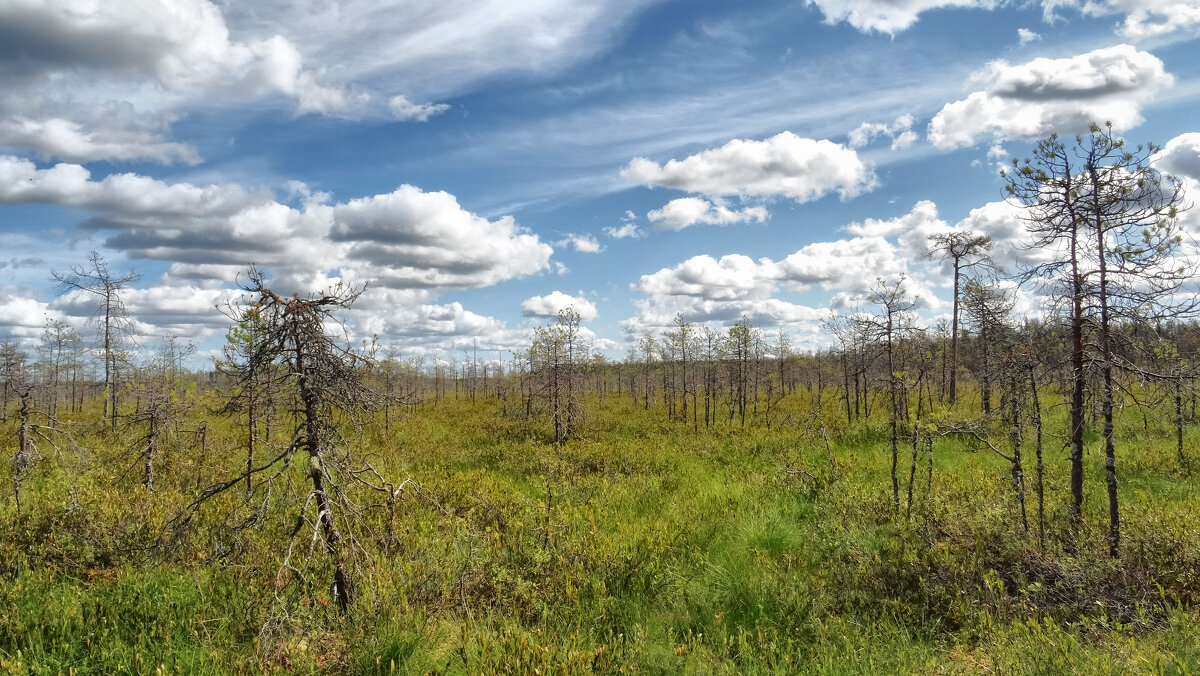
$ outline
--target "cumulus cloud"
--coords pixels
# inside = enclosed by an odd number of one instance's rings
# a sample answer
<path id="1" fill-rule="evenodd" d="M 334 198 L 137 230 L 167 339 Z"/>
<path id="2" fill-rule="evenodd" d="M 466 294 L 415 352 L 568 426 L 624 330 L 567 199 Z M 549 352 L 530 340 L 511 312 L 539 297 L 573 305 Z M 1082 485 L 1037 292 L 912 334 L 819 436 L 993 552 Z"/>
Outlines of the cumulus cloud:
<path id="1" fill-rule="evenodd" d="M 1116 29 L 1119 34 L 1134 39 L 1141 39 L 1193 28 L 1200 23 L 1200 9 L 1194 0 L 1040 0 L 1047 23 L 1059 19 L 1059 10 L 1070 8 L 1089 16 L 1123 15 L 1123 20 Z M 844 22 L 865 33 L 877 32 L 894 35 L 912 26 L 923 12 L 945 8 L 980 9 L 989 10 L 1005 4 L 1005 0 L 805 0 L 809 6 L 816 6 L 829 24 Z M 1021 29 L 1024 33 L 1021 38 L 1023 44 L 1029 41 L 1025 36 L 1037 37 L 1031 30 Z"/>
<path id="2" fill-rule="evenodd" d="M 1167 173 L 1187 178 L 1200 185 L 1200 133 L 1196 132 L 1182 134 L 1172 139 L 1165 144 L 1160 152 L 1156 153 L 1152 160 L 1155 168 Z"/>
<path id="3" fill-rule="evenodd" d="M 830 293 L 828 304 L 834 307 L 851 307 L 864 301 L 875 278 L 893 280 L 907 274 L 906 286 L 923 310 L 938 312 L 948 305 L 936 289 L 942 280 L 925 274 L 933 267 L 924 258 L 929 235 L 954 230 L 940 218 L 935 203 L 921 200 L 907 213 L 890 219 L 869 219 L 849 224 L 843 229 L 853 237 L 810 243 L 780 259 L 763 258 L 755 259 L 735 253 L 716 258 L 708 255 L 694 256 L 680 263 L 642 276 L 634 288 L 645 296 L 635 301 L 636 315 L 621 324 L 627 335 L 635 336 L 647 331 L 660 331 L 670 326 L 676 313 L 682 313 L 688 321 L 726 324 L 745 316 L 758 326 L 794 329 L 813 334 L 830 311 L 800 304 L 783 297 L 784 292 L 810 292 L 815 286 Z"/>
<path id="4" fill-rule="evenodd" d="M 1200 6 L 1193 0 L 1043 0 L 1044 13 L 1049 21 L 1055 19 L 1060 8 L 1074 8 L 1089 16 L 1125 15 L 1117 30 L 1119 34 L 1134 39 L 1142 39 L 1194 28 L 1200 24 Z"/>
<path id="5" fill-rule="evenodd" d="M 622 225 L 618 226 L 609 226 L 603 228 L 604 234 L 613 239 L 639 239 L 645 236 L 645 232 L 636 224 L 637 217 L 632 211 L 627 210 L 621 219 Z"/>
<path id="6" fill-rule="evenodd" d="M 469 358 L 477 351 L 481 361 L 489 351 L 506 353 L 527 347 L 530 338 L 528 329 L 510 329 L 503 320 L 471 311 L 458 302 L 442 303 L 421 303 L 413 301 L 413 295 L 406 291 L 386 289 L 370 298 L 364 295 L 361 308 L 358 303 L 348 315 L 355 323 L 357 336 L 378 336 L 381 341 L 398 349 L 404 357 L 420 356 L 454 360 Z"/>
<path id="7" fill-rule="evenodd" d="M 942 149 L 973 145 L 981 136 L 993 139 L 1032 138 L 1056 132 L 1073 132 L 1086 130 L 1089 123 L 1111 121 L 1117 130 L 1128 129 L 1142 122 L 1141 107 L 1158 92 L 1173 85 L 1174 80 L 1157 57 L 1128 45 L 1118 45 L 1063 59 L 1040 58 L 1015 66 L 1003 60 L 992 62 L 977 78 L 988 83 L 986 88 L 943 107 L 929 125 L 929 140 Z"/>
<path id="8" fill-rule="evenodd" d="M 0 336 L 14 338 L 26 343 L 41 336 L 44 330 L 46 320 L 50 318 L 60 319 L 62 314 L 48 304 L 38 301 L 27 294 L 27 290 L 7 289 L 0 289 Z"/>
<path id="9" fill-rule="evenodd" d="M 1197 198 L 1200 194 L 1200 133 L 1193 132 L 1180 135 L 1168 141 L 1162 149 L 1151 158 L 1153 167 L 1163 172 L 1174 175 L 1182 180 L 1185 195 L 1184 204 L 1192 204 L 1191 208 L 1183 211 L 1179 219 L 1179 224 L 1195 239 L 1200 239 L 1200 207 L 1196 206 Z M 1188 247 L 1196 246 L 1189 243 Z"/>
<path id="10" fill-rule="evenodd" d="M 645 232 L 635 223 L 626 223 L 620 226 L 610 226 L 603 228 L 603 232 L 609 237 L 615 239 L 639 239 L 645 236 Z"/>
<path id="11" fill-rule="evenodd" d="M 234 40 L 219 8 L 207 0 L 166 0 L 158 2 L 92 2 L 85 0 L 59 0 L 45 3 L 5 3 L 0 6 L 0 34 L 10 50 L 22 55 L 17 76 L 26 80 L 51 81 L 66 74 L 97 73 L 152 78 L 168 89 L 178 90 L 233 87 L 251 94 L 278 92 L 295 97 L 301 111 L 325 111 L 331 104 L 344 105 L 344 97 L 315 83 L 312 73 L 303 69 L 301 54 L 291 42 L 279 34 L 252 41 Z"/>
<path id="12" fill-rule="evenodd" d="M 548 267 L 552 248 L 505 216 L 491 221 L 463 209 L 453 195 L 402 185 L 392 192 L 330 205 L 311 199 L 298 209 L 279 203 L 267 191 L 249 191 L 233 183 L 203 187 L 184 183 L 170 184 L 134 174 L 112 174 L 96 182 L 85 167 L 64 163 L 43 170 L 27 160 L 0 155 L 0 204 L 34 203 L 60 204 L 88 210 L 94 214 L 82 225 L 93 230 L 113 233 L 106 244 L 133 256 L 174 262 L 169 272 L 179 278 L 225 275 L 254 261 L 299 284 L 320 285 L 330 279 L 329 270 L 351 281 L 371 281 L 384 287 L 426 289 L 474 288 L 538 272 Z"/>
<path id="13" fill-rule="evenodd" d="M 993 246 L 989 254 L 993 261 L 1007 272 L 1015 273 L 1051 259 L 1056 253 L 1050 250 L 1029 248 L 1026 244 L 1027 238 L 1027 227 L 1025 209 L 1017 203 L 1003 201 L 993 201 L 971 210 L 968 215 L 955 225 L 955 230 L 959 231 L 980 233 L 993 239 Z"/>
<path id="14" fill-rule="evenodd" d="M 449 104 L 417 103 L 413 102 L 403 95 L 396 95 L 389 100 L 389 109 L 397 120 L 424 122 L 432 117 L 442 113 L 449 109 Z"/>
<path id="15" fill-rule="evenodd" d="M 743 255 L 731 254 L 718 259 L 705 255 L 695 256 L 679 264 L 642 277 L 635 288 L 647 297 L 635 301 L 636 315 L 620 323 L 624 331 L 632 337 L 648 332 L 659 333 L 673 325 L 676 314 L 682 313 L 686 321 L 707 324 L 728 324 L 745 317 L 757 326 L 778 326 L 819 321 L 827 312 L 772 297 L 782 274 L 777 264 L 766 257 L 756 261 Z"/>
<path id="16" fill-rule="evenodd" d="M 852 234 L 867 237 L 895 239 L 902 255 L 917 259 L 924 255 L 929 237 L 949 229 L 946 223 L 940 219 L 938 209 L 932 201 L 923 200 L 916 203 L 909 213 L 892 219 L 868 219 L 845 226 L 846 231 Z"/>
<path id="17" fill-rule="evenodd" d="M 61 118 L 33 119 L 22 116 L 0 117 L 0 146 L 27 149 L 43 157 L 59 158 L 69 162 L 87 162 L 104 159 L 122 161 L 146 159 L 168 164 L 179 161 L 194 165 L 200 160 L 196 150 L 189 144 L 167 141 L 162 138 L 160 132 L 128 127 L 96 126 L 88 127 L 78 122 Z"/>
<path id="18" fill-rule="evenodd" d="M 526 317 L 541 318 L 555 318 L 561 310 L 571 307 L 580 315 L 581 321 L 586 322 L 594 319 L 598 316 L 597 306 L 581 294 L 572 296 L 557 290 L 542 296 L 532 296 L 521 303 L 522 314 Z"/>
<path id="19" fill-rule="evenodd" d="M 199 161 L 193 147 L 169 140 L 169 130 L 181 107 L 216 97 L 232 101 L 275 96 L 291 99 L 298 113 L 341 113 L 362 102 L 362 95 L 319 83 L 317 74 L 306 66 L 297 46 L 280 34 L 235 39 L 219 8 L 208 0 L 164 0 L 153 2 L 93 2 L 89 0 L 53 0 L 49 2 L 0 2 L 0 57 L 6 62 L 0 80 L 6 95 L 0 98 L 0 145 L 72 162 L 150 160 L 165 163 Z"/>
<path id="20" fill-rule="evenodd" d="M 555 243 L 555 247 L 572 247 L 576 252 L 587 253 L 599 253 L 604 250 L 600 243 L 594 236 L 584 233 L 568 233 L 567 235 Z"/>
<path id="21" fill-rule="evenodd" d="M 990 9 L 999 4 L 997 0 L 889 0 L 882 2 L 875 0 L 806 0 L 808 5 L 817 7 L 825 17 L 826 23 L 832 24 L 844 21 L 862 32 L 876 32 L 894 34 L 910 27 L 922 12 L 942 8 L 975 8 Z"/>
<path id="22" fill-rule="evenodd" d="M 0 154 L 0 203 L 9 204 L 40 203 L 57 204 L 104 212 L 118 212 L 128 219 L 183 217 L 193 214 L 199 216 L 231 216 L 252 206 L 267 201 L 263 195 L 256 195 L 236 185 L 230 184 L 200 187 L 185 183 L 171 184 L 135 174 L 111 174 L 99 181 L 92 180 L 90 171 L 79 164 L 59 163 L 48 169 L 40 169 L 30 160 Z"/>
<path id="23" fill-rule="evenodd" d="M 405 184 L 392 193 L 356 199 L 331 208 L 330 240 L 345 245 L 350 264 L 365 263 L 364 272 L 386 286 L 397 287 L 465 288 L 492 285 L 502 280 L 539 272 L 548 265 L 552 249 L 535 235 L 524 230 L 509 216 L 490 221 L 462 209 L 455 197 L 442 191 L 426 192 Z M 304 211 L 300 216 L 321 218 L 323 208 Z"/>
<path id="24" fill-rule="evenodd" d="M 190 340 L 198 342 L 223 333 L 231 322 L 221 310 L 240 295 L 238 290 L 224 287 L 207 287 L 185 284 L 180 285 L 158 284 L 147 288 L 128 287 L 123 290 L 121 297 L 129 313 L 132 333 L 140 339 L 168 335 L 186 336 Z M 50 315 L 62 318 L 79 328 L 96 315 L 97 305 L 96 296 L 79 291 L 73 291 L 53 299 L 44 305 Z M 0 326 L 5 321 L 0 317 Z"/>
<path id="25" fill-rule="evenodd" d="M 717 300 L 730 300 L 768 297 L 780 275 L 778 268 L 770 259 L 764 258 L 757 261 L 741 254 L 730 254 L 717 259 L 707 255 L 698 255 L 670 268 L 664 268 L 655 273 L 642 276 L 637 286 L 641 292 L 654 295 L 687 296 Z"/>
<path id="26" fill-rule="evenodd" d="M 827 140 L 803 138 L 786 131 L 762 141 L 734 139 L 719 148 L 706 150 L 681 160 L 671 160 L 661 165 L 643 157 L 636 158 L 620 173 L 623 178 L 652 186 L 662 186 L 715 197 L 735 195 L 740 196 L 787 197 L 799 202 L 811 201 L 836 191 L 844 200 L 874 188 L 875 178 L 870 167 L 860 159 L 854 150 Z"/>
<path id="27" fill-rule="evenodd" d="M 770 213 L 763 207 L 757 206 L 740 209 L 731 209 L 720 200 L 712 201 L 697 197 L 686 197 L 673 200 L 660 209 L 650 211 L 647 215 L 648 220 L 661 230 L 680 230 L 689 226 L 699 224 L 727 225 L 742 223 L 762 223 L 768 219 Z"/>
<path id="28" fill-rule="evenodd" d="M 1018 39 L 1020 45 L 1024 45 L 1040 40 L 1042 36 L 1038 33 L 1026 28 L 1018 28 Z"/>
<path id="29" fill-rule="evenodd" d="M 917 140 L 918 136 L 912 129 L 914 119 L 911 114 L 905 114 L 898 117 L 891 124 L 883 123 L 869 123 L 865 122 L 849 133 L 849 146 L 856 149 L 870 145 L 877 137 L 885 137 L 891 139 L 891 150 L 899 150 L 909 147 Z"/>

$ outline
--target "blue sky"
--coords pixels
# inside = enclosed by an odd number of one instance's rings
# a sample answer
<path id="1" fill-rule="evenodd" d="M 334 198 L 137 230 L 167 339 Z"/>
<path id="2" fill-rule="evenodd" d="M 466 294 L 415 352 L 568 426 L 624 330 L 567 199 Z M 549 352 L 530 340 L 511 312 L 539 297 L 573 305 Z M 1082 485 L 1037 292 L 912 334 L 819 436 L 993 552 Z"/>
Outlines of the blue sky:
<path id="1" fill-rule="evenodd" d="M 213 307 L 237 296 L 232 281 L 251 262 L 266 268 L 279 290 L 316 291 L 339 279 L 370 286 L 348 321 L 354 339 L 375 334 L 407 355 L 459 359 L 472 344 L 498 355 L 526 344 L 529 330 L 569 303 L 581 311 L 597 347 L 618 358 L 638 336 L 662 331 L 676 314 L 721 328 L 744 316 L 771 333 L 784 328 L 800 348 L 822 345 L 821 318 L 854 309 L 873 280 L 905 274 L 930 323 L 949 312 L 946 271 L 921 257 L 928 235 L 953 229 L 982 230 L 997 240 L 996 258 L 1014 267 L 1038 255 L 1019 248 L 1019 214 L 1003 197 L 996 166 L 1050 132 L 1082 132 L 1089 120 L 1108 120 L 1131 141 L 1165 145 L 1157 165 L 1194 183 L 1200 176 L 1199 0 L 886 0 L 763 0 L 750 3 L 698 0 L 497 1 L 131 0 L 124 2 L 0 0 L 0 234 L 0 333 L 33 344 L 49 317 L 84 327 L 91 310 L 81 298 L 58 295 L 49 278 L 99 250 L 115 270 L 137 269 L 144 277 L 126 296 L 143 346 L 172 333 L 195 341 L 202 356 L 218 348 L 228 320 Z M 1023 291 L 1018 311 L 1036 314 L 1041 299 Z M 1200 216 L 1188 213 L 1184 225 L 1200 229 Z"/>

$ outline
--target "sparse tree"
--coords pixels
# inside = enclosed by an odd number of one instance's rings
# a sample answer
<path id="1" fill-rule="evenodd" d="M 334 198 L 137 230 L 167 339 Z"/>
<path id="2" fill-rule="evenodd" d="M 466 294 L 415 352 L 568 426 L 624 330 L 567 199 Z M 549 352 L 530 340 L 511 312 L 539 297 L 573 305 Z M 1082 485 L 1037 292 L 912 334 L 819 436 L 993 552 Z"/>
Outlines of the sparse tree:
<path id="1" fill-rule="evenodd" d="M 534 341 L 529 352 L 530 372 L 535 384 L 534 391 L 538 399 L 544 403 L 552 420 L 555 444 L 560 446 L 577 433 L 583 415 L 582 400 L 584 381 L 584 369 L 588 360 L 589 349 L 584 340 L 580 330 L 580 314 L 569 306 L 559 312 L 555 323 L 536 329 Z"/>
<path id="2" fill-rule="evenodd" d="M 977 336 L 975 343 L 978 361 L 977 372 L 981 395 L 981 410 L 986 414 L 991 412 L 991 396 L 993 388 L 993 377 L 996 369 L 993 356 L 994 346 L 1000 331 L 1004 328 L 1013 306 L 1013 300 L 998 283 L 971 279 L 965 285 L 962 301 L 969 325 L 975 329 Z"/>
<path id="3" fill-rule="evenodd" d="M 128 285 L 140 279 L 140 273 L 128 272 L 119 276 L 111 272 L 102 255 L 94 251 L 89 254 L 87 266 L 75 266 L 68 272 L 52 272 L 52 276 L 64 292 L 76 291 L 95 297 L 97 308 L 94 319 L 97 325 L 104 366 L 104 379 L 106 395 L 105 412 L 109 419 L 111 429 L 115 431 L 117 424 L 117 401 L 118 369 L 121 359 L 121 349 L 131 329 L 131 321 L 123 299 L 123 293 Z"/>
<path id="4" fill-rule="evenodd" d="M 1025 207 L 1032 246 L 1061 252 L 1054 260 L 1034 267 L 1026 275 L 1046 279 L 1069 301 L 1072 373 L 1071 420 L 1071 519 L 1077 526 L 1082 519 L 1084 406 L 1086 353 L 1085 328 L 1090 324 L 1096 327 L 1093 355 L 1101 370 L 1102 384 L 1100 391 L 1109 515 L 1109 554 L 1117 556 L 1121 536 L 1115 455 L 1116 442 L 1113 415 L 1115 396 L 1113 370 L 1120 366 L 1113 342 L 1113 323 L 1120 318 L 1145 318 L 1149 315 L 1178 314 L 1195 306 L 1191 299 L 1181 300 L 1176 293 L 1193 272 L 1178 259 L 1181 241 L 1177 215 L 1184 206 L 1182 186 L 1174 177 L 1161 175 L 1148 161 L 1158 149 L 1154 145 L 1131 147 L 1114 134 L 1111 126 L 1092 125 L 1088 134 L 1076 137 L 1070 146 L 1054 135 L 1038 143 L 1030 158 L 1017 162 L 1005 173 L 1007 194 Z"/>
<path id="5" fill-rule="evenodd" d="M 965 231 L 944 232 L 930 236 L 930 246 L 927 252 L 928 257 L 935 260 L 951 262 L 953 273 L 953 298 L 950 339 L 948 397 L 952 406 L 956 400 L 956 390 L 958 351 L 960 280 L 963 270 L 990 263 L 987 253 L 993 245 L 992 239 L 986 235 Z"/>
<path id="6" fill-rule="evenodd" d="M 874 339 L 883 343 L 886 353 L 887 377 L 889 396 L 891 466 L 894 509 L 898 512 L 900 503 L 898 473 L 898 448 L 901 422 L 908 423 L 907 394 L 903 385 L 899 351 L 903 340 L 909 336 L 916 326 L 916 317 L 912 311 L 916 304 L 916 299 L 909 296 L 904 284 L 905 279 L 902 274 L 899 279 L 890 283 L 878 278 L 870 289 L 869 300 L 876 305 L 878 314 L 862 321 Z"/>
<path id="7" fill-rule="evenodd" d="M 28 357 L 27 353 L 20 349 L 17 343 L 12 340 L 4 340 L 0 345 L 0 396 L 2 400 L 0 406 L 3 422 L 8 420 L 10 398 L 16 395 L 20 386 L 24 384 L 26 376 L 26 364 Z"/>

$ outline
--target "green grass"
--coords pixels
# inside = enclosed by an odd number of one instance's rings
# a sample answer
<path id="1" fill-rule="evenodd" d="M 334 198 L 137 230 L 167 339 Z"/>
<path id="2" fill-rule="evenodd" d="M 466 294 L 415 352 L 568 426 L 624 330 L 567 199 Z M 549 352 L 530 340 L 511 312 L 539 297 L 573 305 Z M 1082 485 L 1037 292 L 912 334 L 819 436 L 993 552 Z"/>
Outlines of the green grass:
<path id="1" fill-rule="evenodd" d="M 164 456 L 159 491 L 147 495 L 134 478 L 123 480 L 121 438 L 80 427 L 84 456 L 47 454 L 22 487 L 24 511 L 18 518 L 10 495 L 0 510 L 0 673 L 645 673 L 1190 673 L 1200 670 L 1200 627 L 1195 595 L 1200 586 L 1199 486 L 1195 475 L 1178 466 L 1170 426 L 1144 428 L 1140 415 L 1123 421 L 1120 465 L 1125 539 L 1120 560 L 1106 557 L 1103 466 L 1089 443 L 1085 532 L 1073 537 L 1066 523 L 1066 464 L 1057 439 L 1047 441 L 1047 545 L 1021 528 L 1006 462 L 970 441 L 946 438 L 936 442 L 932 491 L 926 490 L 924 454 L 918 469 L 911 518 L 892 509 L 886 429 L 881 418 L 848 427 L 830 415 L 833 458 L 798 409 L 780 426 L 700 430 L 665 422 L 663 412 L 612 398 L 591 402 L 584 436 L 557 450 L 490 401 L 428 403 L 393 425 L 389 440 L 372 424 L 347 442 L 396 482 L 411 477 L 424 488 L 401 496 L 391 541 L 382 510 L 365 512 L 360 598 L 344 616 L 335 611 L 327 588 L 276 598 L 276 575 L 291 523 L 285 519 L 234 533 L 223 520 L 236 496 L 201 512 L 183 546 L 168 552 L 153 546 L 163 524 L 190 500 L 198 471 L 212 477 L 241 463 L 235 421 L 210 417 L 209 455 L 204 464 L 182 434 Z M 11 423 L 0 431 L 8 455 L 15 436 Z M 1027 510 L 1036 530 L 1036 503 L 1030 483 Z M 1026 477 L 1033 480 L 1033 447 L 1026 448 Z M 907 484 L 909 448 L 901 456 L 902 481 Z"/>

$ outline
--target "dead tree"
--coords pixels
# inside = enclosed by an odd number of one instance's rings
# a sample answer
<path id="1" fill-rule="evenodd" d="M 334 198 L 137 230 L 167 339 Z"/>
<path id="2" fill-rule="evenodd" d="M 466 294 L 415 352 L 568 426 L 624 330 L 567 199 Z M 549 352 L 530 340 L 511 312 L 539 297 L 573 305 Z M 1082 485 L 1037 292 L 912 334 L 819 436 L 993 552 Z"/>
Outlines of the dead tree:
<path id="1" fill-rule="evenodd" d="M 916 303 L 904 287 L 905 278 L 902 274 L 899 279 L 890 283 L 878 278 L 871 288 L 869 300 L 878 306 L 878 313 L 874 316 L 859 319 L 873 339 L 885 346 L 888 377 L 890 423 L 891 473 L 894 512 L 898 514 L 900 503 L 898 469 L 898 451 L 901 423 L 908 424 L 908 393 L 903 372 L 901 347 L 914 331 L 916 320 L 913 310 Z"/>
<path id="2" fill-rule="evenodd" d="M 981 264 L 986 265 L 991 263 L 986 254 L 994 244 L 991 238 L 982 234 L 966 231 L 956 231 L 931 235 L 927 256 L 931 259 L 951 262 L 953 273 L 953 298 L 950 343 L 950 357 L 948 395 L 950 404 L 954 404 L 956 400 L 956 388 L 958 356 L 960 281 L 962 271 Z"/>
<path id="3" fill-rule="evenodd" d="M 3 381 L 0 385 L 0 422 L 7 422 L 8 418 L 9 401 L 12 395 L 16 394 L 26 375 L 27 361 L 28 357 L 27 353 L 21 350 L 16 342 L 11 340 L 4 340 L 0 345 L 0 377 Z"/>
<path id="4" fill-rule="evenodd" d="M 202 504 L 259 474 L 263 477 L 245 503 L 259 501 L 258 513 L 266 517 L 269 506 L 280 501 L 272 497 L 278 483 L 285 495 L 293 484 L 288 477 L 295 469 L 303 471 L 309 489 L 301 500 L 284 561 L 277 576 L 277 592 L 286 587 L 289 576 L 308 589 L 316 588 L 312 580 L 315 551 L 321 550 L 328 556 L 333 568 L 331 591 L 338 608 L 345 611 L 356 596 L 353 560 L 362 549 L 358 536 L 358 517 L 364 508 L 350 496 L 351 487 L 365 488 L 384 496 L 388 504 L 395 503 L 396 488 L 382 479 L 369 464 L 360 464 L 340 437 L 334 423 L 335 410 L 353 417 L 377 408 L 381 396 L 368 387 L 366 380 L 372 365 L 369 359 L 326 334 L 327 326 L 338 324 L 336 314 L 352 305 L 365 288 L 338 285 L 315 297 L 280 296 L 268 288 L 263 272 L 252 268 L 241 288 L 246 292 L 241 303 L 230 307 L 230 315 L 243 329 L 248 341 L 219 363 L 219 368 L 238 383 L 231 396 L 235 399 L 251 396 L 267 380 L 292 397 L 297 423 L 287 445 L 273 447 L 270 456 L 225 480 L 207 487 L 163 530 L 184 528 Z"/>
<path id="5" fill-rule="evenodd" d="M 536 329 L 533 343 L 529 351 L 531 382 L 534 386 L 530 397 L 544 405 L 551 418 L 556 446 L 560 446 L 573 436 L 577 438 L 584 415 L 582 397 L 584 372 L 589 362 L 590 346 L 580 331 L 580 315 L 569 306 L 559 312 L 555 323 Z"/>
<path id="6" fill-rule="evenodd" d="M 40 413 L 43 423 L 34 422 L 39 413 L 33 406 L 34 400 L 34 387 L 22 379 L 21 384 L 14 384 L 14 390 L 18 398 L 18 442 L 13 458 L 13 471 L 12 486 L 17 515 L 21 514 L 22 508 L 20 492 L 21 486 L 34 464 L 43 459 L 38 447 L 39 442 L 49 444 L 57 453 L 61 450 L 56 440 L 64 440 L 70 443 L 76 451 L 80 450 L 69 434 L 58 425 L 58 421 L 51 415 L 45 412 Z"/>
<path id="7" fill-rule="evenodd" d="M 89 254 L 88 266 L 75 266 L 68 273 L 52 272 L 52 276 L 64 292 L 78 291 L 95 297 L 98 306 L 93 319 L 97 324 L 104 362 L 106 395 L 105 412 L 109 418 L 111 429 L 115 432 L 117 424 L 117 400 L 118 368 L 121 346 L 131 327 L 129 315 L 122 298 L 122 293 L 128 285 L 140 279 L 140 274 L 131 272 L 118 276 L 111 272 L 102 255 L 94 251 Z"/>

